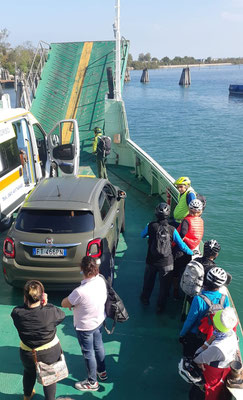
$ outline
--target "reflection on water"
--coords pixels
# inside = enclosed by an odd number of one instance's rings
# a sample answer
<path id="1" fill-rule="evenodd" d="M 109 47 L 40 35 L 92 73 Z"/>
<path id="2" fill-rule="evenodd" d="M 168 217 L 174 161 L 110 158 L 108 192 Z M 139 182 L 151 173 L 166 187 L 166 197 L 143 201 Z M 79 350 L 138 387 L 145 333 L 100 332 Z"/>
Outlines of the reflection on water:
<path id="1" fill-rule="evenodd" d="M 239 95 L 241 94 L 233 94 L 229 93 L 229 101 L 234 103 L 235 101 L 235 103 L 239 102 L 243 103 L 243 94 Z"/>

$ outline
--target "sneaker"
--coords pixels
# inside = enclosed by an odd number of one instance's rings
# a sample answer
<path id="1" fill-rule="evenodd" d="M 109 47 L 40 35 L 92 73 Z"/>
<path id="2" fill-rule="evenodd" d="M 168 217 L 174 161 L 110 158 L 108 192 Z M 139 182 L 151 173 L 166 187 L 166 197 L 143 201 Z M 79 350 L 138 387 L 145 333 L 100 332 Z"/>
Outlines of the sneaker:
<path id="1" fill-rule="evenodd" d="M 100 372 L 97 371 L 97 375 L 100 380 L 102 381 L 107 380 L 108 376 L 107 377 L 107 372 L 106 371 Z"/>
<path id="2" fill-rule="evenodd" d="M 75 387 L 77 390 L 84 391 L 97 391 L 99 389 L 99 385 L 98 382 L 91 383 L 87 378 L 86 380 L 78 382 L 75 383 Z"/>

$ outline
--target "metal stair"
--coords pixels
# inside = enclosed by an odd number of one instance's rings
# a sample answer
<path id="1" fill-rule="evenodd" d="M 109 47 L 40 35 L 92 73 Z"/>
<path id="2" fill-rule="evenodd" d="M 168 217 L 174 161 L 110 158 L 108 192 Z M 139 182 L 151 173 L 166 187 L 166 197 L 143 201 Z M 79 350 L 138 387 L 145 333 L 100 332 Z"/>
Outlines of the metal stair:
<path id="1" fill-rule="evenodd" d="M 27 79 L 24 74 L 16 72 L 15 76 L 17 77 L 15 84 L 17 87 L 16 103 L 16 107 L 22 107 L 28 110 L 30 110 L 32 102 L 36 92 L 39 81 L 41 78 L 41 74 L 47 59 L 47 55 L 50 47 L 49 44 L 42 41 L 40 41 L 37 48 Z"/>

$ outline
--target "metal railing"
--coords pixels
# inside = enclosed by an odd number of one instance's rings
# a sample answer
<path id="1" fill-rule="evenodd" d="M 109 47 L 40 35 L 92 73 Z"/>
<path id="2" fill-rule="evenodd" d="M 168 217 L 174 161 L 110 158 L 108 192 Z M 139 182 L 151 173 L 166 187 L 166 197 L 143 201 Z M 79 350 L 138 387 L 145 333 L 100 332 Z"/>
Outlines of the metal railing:
<path id="1" fill-rule="evenodd" d="M 33 98 L 35 97 L 36 92 L 39 81 L 41 78 L 41 74 L 45 64 L 50 46 L 47 42 L 40 41 L 37 47 L 37 49 L 31 65 L 31 67 L 27 78 L 22 74 L 18 77 L 17 82 L 17 86 L 16 90 L 21 92 L 17 96 L 17 106 L 20 106 L 29 110 L 31 106 Z"/>

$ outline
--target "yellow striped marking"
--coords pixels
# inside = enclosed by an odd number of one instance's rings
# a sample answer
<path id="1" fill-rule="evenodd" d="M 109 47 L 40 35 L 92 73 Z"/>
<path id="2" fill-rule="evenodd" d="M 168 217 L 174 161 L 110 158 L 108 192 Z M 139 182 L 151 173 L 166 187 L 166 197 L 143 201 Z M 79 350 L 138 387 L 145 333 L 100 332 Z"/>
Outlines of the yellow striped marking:
<path id="1" fill-rule="evenodd" d="M 94 175 L 78 175 L 78 177 L 84 177 L 87 178 L 85 177 L 90 178 L 96 178 L 96 176 Z"/>
<path id="2" fill-rule="evenodd" d="M 93 45 L 93 42 L 85 42 L 83 48 L 79 63 L 70 99 L 68 107 L 66 114 L 65 119 L 75 119 L 77 111 L 77 107 L 80 99 L 82 88 L 84 80 L 86 69 L 88 65 Z M 71 138 L 72 130 L 72 124 L 68 124 L 66 123 L 63 128 L 62 133 L 62 144 L 69 143 Z"/>
<path id="3" fill-rule="evenodd" d="M 20 177 L 20 173 L 19 169 L 7 177 L 5 178 L 1 181 L 0 182 L 0 190 L 3 190 L 4 189 L 15 181 Z"/>
<path id="4" fill-rule="evenodd" d="M 24 116 L 31 113 L 27 112 L 23 112 L 25 113 L 17 114 L 18 115 L 13 114 L 12 116 L 2 120 L 0 120 L 0 124 L 2 122 L 6 122 L 12 120 L 14 120 L 20 117 Z"/>

